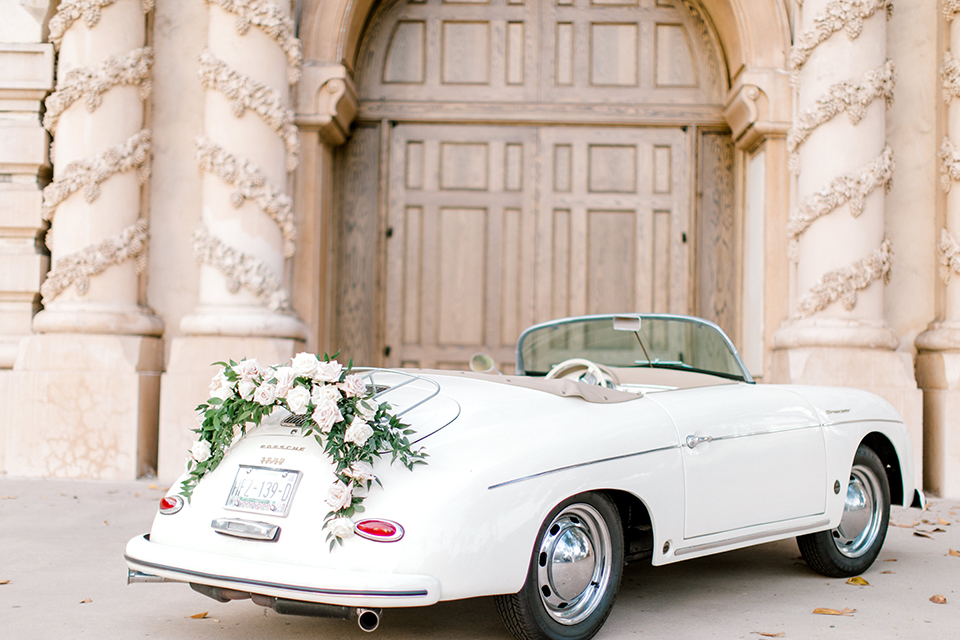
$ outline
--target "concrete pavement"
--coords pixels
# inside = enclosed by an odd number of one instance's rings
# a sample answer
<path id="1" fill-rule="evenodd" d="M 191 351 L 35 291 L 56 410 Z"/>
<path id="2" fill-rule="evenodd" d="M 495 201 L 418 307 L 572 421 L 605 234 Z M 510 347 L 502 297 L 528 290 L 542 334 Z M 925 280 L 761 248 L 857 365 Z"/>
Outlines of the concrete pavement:
<path id="1" fill-rule="evenodd" d="M 385 611 L 379 629 L 370 636 L 361 631 L 354 622 L 283 616 L 245 601 L 220 604 L 175 583 L 126 585 L 123 549 L 128 539 L 149 529 L 162 488 L 149 481 L 122 483 L 0 478 L 0 583 L 0 616 L 0 640 L 140 639 L 252 639 L 509 640 L 490 598 L 444 603 L 429 608 Z M 661 567 L 628 565 L 615 609 L 596 640 L 813 638 L 946 639 L 960 636 L 960 557 L 948 555 L 951 549 L 960 551 L 960 501 L 932 499 L 928 511 L 893 509 L 891 526 L 879 561 L 863 576 L 871 586 L 856 586 L 815 574 L 800 560 L 796 544 L 790 540 Z M 857 610 L 848 616 L 813 614 L 815 608 Z M 946 605 L 929 601 L 934 595 L 945 596 Z M 207 611 L 207 618 L 190 617 Z"/>

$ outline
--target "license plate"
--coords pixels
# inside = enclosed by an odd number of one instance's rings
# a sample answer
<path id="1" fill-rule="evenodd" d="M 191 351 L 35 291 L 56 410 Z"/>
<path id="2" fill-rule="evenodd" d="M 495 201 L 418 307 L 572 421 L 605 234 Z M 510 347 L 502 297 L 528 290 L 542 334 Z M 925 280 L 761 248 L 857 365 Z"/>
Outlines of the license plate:
<path id="1" fill-rule="evenodd" d="M 240 465 L 236 477 L 225 505 L 226 509 L 285 517 L 288 513 L 302 473 L 297 471 L 254 466 Z"/>

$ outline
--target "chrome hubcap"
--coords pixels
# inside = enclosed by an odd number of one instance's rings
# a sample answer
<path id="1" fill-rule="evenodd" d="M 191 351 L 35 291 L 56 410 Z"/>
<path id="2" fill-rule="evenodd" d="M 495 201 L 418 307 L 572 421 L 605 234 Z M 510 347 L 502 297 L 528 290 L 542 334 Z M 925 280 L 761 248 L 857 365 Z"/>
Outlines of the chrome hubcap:
<path id="1" fill-rule="evenodd" d="M 882 517 L 881 485 L 876 475 L 868 468 L 857 464 L 852 469 L 846 497 L 844 511 L 839 525 L 832 533 L 838 550 L 845 556 L 855 558 L 864 555 L 872 546 L 880 532 Z"/>
<path id="2" fill-rule="evenodd" d="M 610 555 L 611 541 L 609 532 L 603 519 L 594 508 L 586 504 L 575 504 L 567 507 L 550 523 L 540 543 L 537 561 L 537 574 L 540 596 L 546 610 L 554 620 L 566 625 L 577 624 L 591 614 L 598 606 L 608 585 L 612 560 Z"/>

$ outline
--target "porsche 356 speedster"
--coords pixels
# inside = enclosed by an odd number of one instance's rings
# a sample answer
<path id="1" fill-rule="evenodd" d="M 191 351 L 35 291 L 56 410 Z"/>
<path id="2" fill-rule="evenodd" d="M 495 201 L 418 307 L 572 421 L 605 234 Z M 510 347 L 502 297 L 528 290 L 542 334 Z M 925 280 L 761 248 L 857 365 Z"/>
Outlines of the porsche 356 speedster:
<path id="1" fill-rule="evenodd" d="M 515 374 L 413 370 L 359 370 L 367 398 L 390 409 L 411 430 L 408 442 L 430 456 L 412 472 L 386 455 L 374 462 L 374 484 L 330 547 L 330 489 L 336 470 L 310 412 L 319 401 L 315 396 L 302 415 L 278 407 L 228 445 L 218 465 L 182 496 L 185 476 L 162 501 L 150 533 L 130 540 L 125 552 L 130 582 L 180 581 L 219 601 L 247 599 L 282 613 L 357 619 L 364 630 L 376 629 L 383 608 L 423 606 L 449 600 L 492 595 L 506 627 L 520 640 L 588 639 L 598 632 L 612 609 L 625 562 L 645 560 L 656 566 L 794 536 L 810 568 L 831 577 L 858 575 L 875 562 L 884 541 L 891 503 L 918 506 L 924 497 L 914 488 L 911 444 L 901 416 L 883 399 L 856 389 L 755 384 L 728 337 L 713 323 L 686 316 L 627 314 L 567 318 L 530 327 L 519 337 Z"/>

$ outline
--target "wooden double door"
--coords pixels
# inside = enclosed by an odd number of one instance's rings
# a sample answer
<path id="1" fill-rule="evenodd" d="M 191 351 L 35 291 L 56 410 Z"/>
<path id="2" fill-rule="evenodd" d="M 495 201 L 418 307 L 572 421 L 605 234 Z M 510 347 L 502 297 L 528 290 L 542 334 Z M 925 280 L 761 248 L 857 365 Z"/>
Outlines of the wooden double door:
<path id="1" fill-rule="evenodd" d="M 533 323 L 570 315 L 615 312 L 689 312 L 690 167 L 692 136 L 679 127 L 620 127 L 411 124 L 397 123 L 381 143 L 380 179 L 386 220 L 382 296 L 385 365 L 436 368 L 465 368 L 470 355 L 481 350 L 494 356 L 504 371 L 511 371 L 515 360 L 514 344 L 521 331 Z"/>

